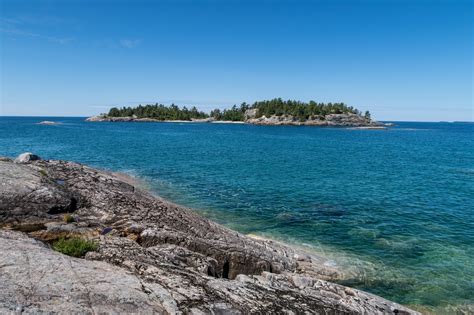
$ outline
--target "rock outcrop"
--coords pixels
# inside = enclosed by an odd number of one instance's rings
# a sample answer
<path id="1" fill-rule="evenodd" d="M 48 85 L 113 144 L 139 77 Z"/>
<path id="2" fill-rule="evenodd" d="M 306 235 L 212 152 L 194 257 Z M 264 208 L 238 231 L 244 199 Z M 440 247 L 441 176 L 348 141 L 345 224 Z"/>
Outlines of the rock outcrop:
<path id="1" fill-rule="evenodd" d="M 371 120 L 360 115 L 350 113 L 340 114 L 331 114 L 324 116 L 315 116 L 305 120 L 301 120 L 296 117 L 289 115 L 280 115 L 282 116 L 273 115 L 269 117 L 263 116 L 256 118 L 255 116 L 256 112 L 254 111 L 248 110 L 245 115 L 246 119 L 246 123 L 261 125 L 295 125 L 302 126 L 300 125 L 312 126 L 347 127 L 374 127 L 385 128 L 380 123 Z"/>
<path id="2" fill-rule="evenodd" d="M 190 210 L 168 202 L 141 189 L 130 179 L 72 162 L 35 160 L 19 164 L 0 158 L 0 227 L 0 289 L 0 313 L 16 312 L 39 313 L 143 313 L 238 314 L 261 313 L 368 314 L 416 314 L 407 308 L 373 295 L 326 281 L 337 277 L 337 272 L 324 266 L 318 258 L 272 241 L 253 239 L 230 230 L 199 216 Z M 85 259 L 72 258 L 53 251 L 48 244 L 55 239 L 77 235 L 94 240 L 100 245 L 98 251 L 86 253 Z M 66 224 L 61 217 L 66 213 L 74 217 L 74 222 Z"/>
<path id="3" fill-rule="evenodd" d="M 0 230 L 0 301 L 0 314 L 28 313 L 41 314 L 45 313 L 78 314 L 102 314 L 147 313 L 166 313 L 166 307 L 155 294 L 166 294 L 166 290 L 156 285 L 145 285 L 141 279 L 132 273 L 108 263 L 74 258 L 53 251 L 42 243 L 18 232 Z"/>

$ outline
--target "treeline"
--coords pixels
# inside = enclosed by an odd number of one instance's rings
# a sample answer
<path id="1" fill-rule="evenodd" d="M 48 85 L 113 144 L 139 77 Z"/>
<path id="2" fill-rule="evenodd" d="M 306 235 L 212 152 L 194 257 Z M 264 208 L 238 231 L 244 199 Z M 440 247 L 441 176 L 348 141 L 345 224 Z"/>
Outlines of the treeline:
<path id="1" fill-rule="evenodd" d="M 273 115 L 279 116 L 288 115 L 304 120 L 317 116 L 321 118 L 329 114 L 336 114 L 351 113 L 361 115 L 361 112 L 353 107 L 342 103 L 318 103 L 314 101 L 305 102 L 290 100 L 285 101 L 280 98 L 270 100 L 255 102 L 251 107 L 257 109 L 256 117 L 264 116 L 269 117 Z"/>
<path id="2" fill-rule="evenodd" d="M 207 118 L 210 116 L 202 111 L 198 111 L 196 107 L 189 109 L 185 106 L 181 108 L 178 106 L 173 104 L 169 106 L 166 106 L 162 104 L 155 104 L 153 105 L 146 105 L 144 106 L 140 105 L 136 107 L 127 107 L 117 108 L 115 107 L 111 108 L 108 114 L 109 117 L 130 117 L 135 116 L 138 118 L 151 118 L 159 120 L 183 120 L 200 119 Z"/>
<path id="3" fill-rule="evenodd" d="M 113 117 L 120 117 L 135 116 L 138 118 L 152 118 L 160 120 L 183 120 L 200 119 L 212 117 L 216 120 L 233 121 L 244 121 L 246 111 L 250 109 L 254 109 L 256 118 L 264 116 L 269 117 L 273 115 L 279 116 L 286 115 L 290 115 L 302 121 L 313 118 L 318 118 L 322 119 L 329 114 L 337 114 L 350 113 L 362 115 L 361 111 L 343 103 L 318 103 L 314 101 L 305 102 L 290 100 L 285 101 L 280 98 L 276 98 L 271 100 L 259 101 L 252 104 L 243 103 L 239 106 L 235 105 L 229 109 L 222 110 L 218 109 L 212 110 L 209 115 L 193 107 L 189 109 L 185 106 L 181 108 L 173 104 L 169 106 L 158 104 L 133 107 L 113 108 L 109 111 L 108 116 Z M 364 115 L 366 118 L 370 119 L 370 114 L 367 110 Z"/>
<path id="4" fill-rule="evenodd" d="M 242 103 L 239 108 L 235 105 L 234 105 L 229 109 L 225 109 L 221 111 L 220 109 L 215 109 L 211 111 L 210 116 L 216 120 L 231 121 L 244 121 L 245 119 L 245 113 L 248 109 L 252 108 L 250 106 L 245 103 Z"/>

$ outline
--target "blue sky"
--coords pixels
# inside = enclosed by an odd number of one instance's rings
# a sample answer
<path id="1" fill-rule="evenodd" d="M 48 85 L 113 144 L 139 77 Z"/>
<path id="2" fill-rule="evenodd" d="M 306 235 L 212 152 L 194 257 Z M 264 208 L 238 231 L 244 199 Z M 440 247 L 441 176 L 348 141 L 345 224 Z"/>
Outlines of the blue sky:
<path id="1" fill-rule="evenodd" d="M 370 110 L 376 119 L 429 121 L 448 120 L 473 120 L 473 1 L 233 1 L 27 1 L 0 0 L 1 72 L 0 92 L 1 96 L 0 115 L 26 115 L 85 116 L 105 112 L 112 106 L 134 105 L 159 102 L 167 104 L 194 105 L 203 110 L 277 97 L 328 102 L 342 101 L 363 110 Z"/>

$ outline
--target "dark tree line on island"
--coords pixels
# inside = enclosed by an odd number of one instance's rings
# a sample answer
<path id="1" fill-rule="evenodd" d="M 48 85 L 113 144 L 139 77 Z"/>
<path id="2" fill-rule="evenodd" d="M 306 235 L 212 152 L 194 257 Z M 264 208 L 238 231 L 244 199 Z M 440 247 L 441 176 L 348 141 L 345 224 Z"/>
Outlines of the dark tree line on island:
<path id="1" fill-rule="evenodd" d="M 233 107 L 224 110 L 216 109 L 212 110 L 210 114 L 200 111 L 195 107 L 188 109 L 186 106 L 182 107 L 175 105 L 166 106 L 161 104 L 147 105 L 141 105 L 134 107 L 111 108 L 107 116 L 112 117 L 125 117 L 150 118 L 160 120 L 184 120 L 214 118 L 215 120 L 234 121 L 245 121 L 245 112 L 250 109 L 256 109 L 255 118 L 264 116 L 269 117 L 273 115 L 280 116 L 284 115 L 286 116 L 290 115 L 302 121 L 313 118 L 324 119 L 325 116 L 331 114 L 342 114 L 349 113 L 362 115 L 361 111 L 343 103 L 318 103 L 313 101 L 305 102 L 290 100 L 285 101 L 280 98 L 276 98 L 271 100 L 259 101 L 252 104 L 243 103 L 239 106 L 234 105 Z M 364 115 L 368 119 L 370 119 L 370 114 L 367 110 Z"/>
<path id="2" fill-rule="evenodd" d="M 181 120 L 202 119 L 207 118 L 210 116 L 202 111 L 198 111 L 196 107 L 189 109 L 185 106 L 181 108 L 178 106 L 173 104 L 169 106 L 167 106 L 160 104 L 156 104 L 152 105 L 141 105 L 134 107 L 111 108 L 107 116 L 112 117 L 130 117 L 135 116 L 138 118 L 151 118 L 159 120 Z"/>

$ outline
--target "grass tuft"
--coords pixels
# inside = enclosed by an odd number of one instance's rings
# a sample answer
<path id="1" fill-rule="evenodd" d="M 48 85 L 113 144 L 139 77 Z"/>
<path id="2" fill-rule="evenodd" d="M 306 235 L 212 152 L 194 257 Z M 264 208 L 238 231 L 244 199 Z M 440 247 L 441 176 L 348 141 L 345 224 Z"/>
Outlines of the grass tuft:
<path id="1" fill-rule="evenodd" d="M 66 255 L 74 257 L 83 257 L 87 252 L 91 251 L 95 251 L 98 249 L 98 245 L 92 241 L 83 239 L 79 237 L 72 237 L 70 238 L 61 238 L 53 243 L 53 249 Z"/>

